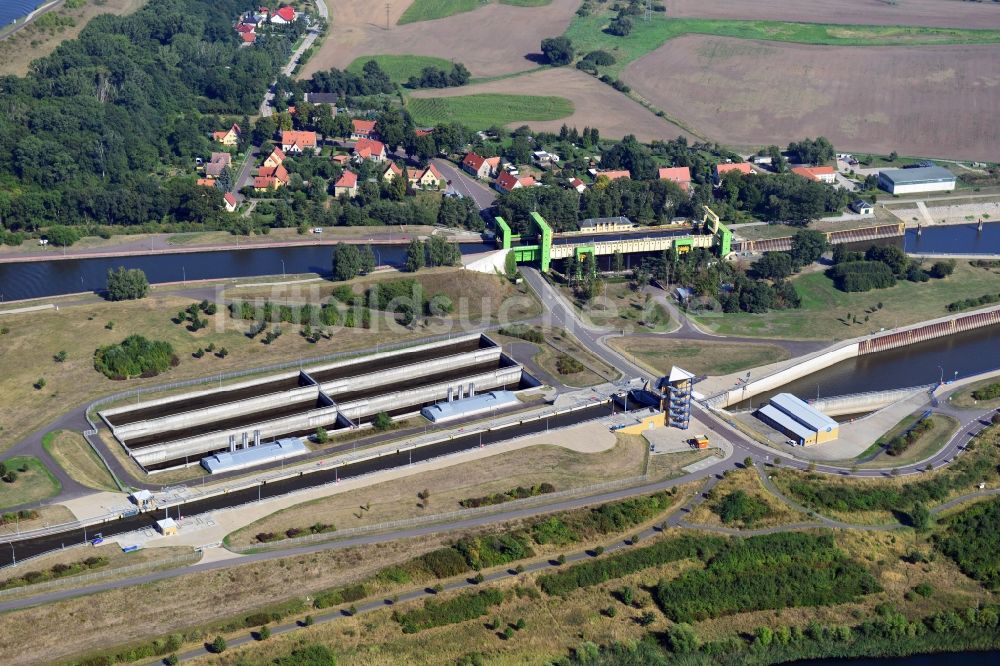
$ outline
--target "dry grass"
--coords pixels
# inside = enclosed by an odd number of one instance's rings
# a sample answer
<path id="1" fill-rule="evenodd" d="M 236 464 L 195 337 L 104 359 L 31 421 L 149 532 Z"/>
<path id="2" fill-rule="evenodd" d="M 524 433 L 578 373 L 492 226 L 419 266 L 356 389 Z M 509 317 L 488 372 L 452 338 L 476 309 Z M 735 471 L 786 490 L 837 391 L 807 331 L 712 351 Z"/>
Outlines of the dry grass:
<path id="1" fill-rule="evenodd" d="M 31 456 L 16 456 L 3 461 L 8 469 L 17 473 L 15 482 L 0 481 L 0 508 L 6 508 L 40 501 L 58 494 L 62 486 L 38 458 Z"/>
<path id="2" fill-rule="evenodd" d="M 801 522 L 805 517 L 792 509 L 765 489 L 757 472 L 753 469 L 741 468 L 730 472 L 710 491 L 710 499 L 700 505 L 691 515 L 687 522 L 698 524 L 720 526 L 724 525 L 713 507 L 731 492 L 742 491 L 752 497 L 763 501 L 769 509 L 769 514 L 752 525 L 742 525 L 730 524 L 726 527 L 745 527 L 760 528 L 797 522 Z"/>
<path id="3" fill-rule="evenodd" d="M 933 425 L 929 431 L 920 436 L 918 440 L 909 446 L 901 455 L 891 456 L 883 452 L 868 462 L 858 464 L 858 468 L 887 467 L 900 467 L 919 462 L 930 457 L 942 448 L 951 438 L 961 425 L 954 418 L 940 414 L 936 414 L 928 418 Z M 918 418 L 919 414 L 906 419 L 891 430 L 878 440 L 883 443 L 906 431 Z"/>
<path id="4" fill-rule="evenodd" d="M 31 62 L 54 51 L 63 41 L 76 38 L 90 20 L 99 14 L 106 13 L 121 15 L 134 12 L 145 4 L 148 0 L 88 0 L 83 7 L 73 10 L 62 7 L 52 11 L 61 17 L 71 17 L 75 24 L 59 30 L 45 30 L 32 23 L 21 29 L 12 36 L 0 42 L 0 75 L 11 74 L 22 76 L 27 73 Z"/>
<path id="5" fill-rule="evenodd" d="M 100 490 L 118 491 L 118 488 L 107 469 L 81 434 L 69 431 L 55 431 L 50 441 L 43 440 L 43 444 L 48 452 L 65 471 L 75 480 L 83 485 Z"/>
<path id="6" fill-rule="evenodd" d="M 7 525 L 0 526 L 0 540 L 9 535 L 43 528 L 52 525 L 58 525 L 73 521 L 75 517 L 69 509 L 59 504 L 51 504 L 36 509 L 39 517 L 28 520 L 18 520 Z"/>
<path id="7" fill-rule="evenodd" d="M 535 361 L 548 372 L 568 386 L 579 387 L 591 386 L 618 379 L 621 375 L 616 369 L 588 352 L 573 338 L 565 330 L 557 329 L 546 332 L 547 344 L 540 347 L 540 353 L 534 357 Z M 557 365 L 559 359 L 562 355 L 567 355 L 581 363 L 584 367 L 583 371 L 570 374 L 563 374 L 559 372 Z"/>
<path id="8" fill-rule="evenodd" d="M 643 474 L 645 447 L 645 440 L 620 436 L 619 443 L 609 451 L 591 454 L 581 453 L 554 446 L 535 446 L 490 457 L 487 461 L 473 461 L 324 498 L 285 509 L 240 529 L 227 537 L 227 543 L 234 546 L 248 546 L 256 543 L 254 535 L 263 532 L 281 533 L 292 527 L 306 528 L 318 522 L 335 525 L 342 529 L 374 524 L 433 513 L 444 513 L 460 509 L 459 500 L 502 492 L 518 486 L 530 486 L 546 482 L 554 485 L 557 491 L 580 487 Z M 431 491 L 427 506 L 416 495 L 425 489 Z"/>
<path id="9" fill-rule="evenodd" d="M 775 345 L 763 344 L 673 340 L 668 337 L 636 337 L 614 338 L 608 341 L 612 347 L 660 375 L 668 374 L 672 366 L 677 365 L 697 375 L 724 375 L 742 370 L 785 360 L 790 357 L 787 351 Z"/>
<path id="10" fill-rule="evenodd" d="M 557 285 L 563 294 L 595 324 L 601 326 L 628 333 L 664 332 L 677 324 L 669 321 L 669 314 L 664 307 L 656 302 L 651 295 L 646 295 L 632 290 L 627 281 L 605 281 L 601 290 L 596 297 L 587 302 L 577 298 L 574 292 L 568 285 L 563 284 Z"/>
<path id="11" fill-rule="evenodd" d="M 124 578 L 137 574 L 133 572 L 117 572 L 120 568 L 148 564 L 150 568 L 144 569 L 142 573 L 147 573 L 163 569 L 184 566 L 200 559 L 201 555 L 189 547 L 169 547 L 149 549 L 143 549 L 125 554 L 117 544 L 105 544 L 95 547 L 90 546 L 51 553 L 3 570 L 3 577 L 1 582 L 22 576 L 27 572 L 44 570 L 58 564 L 72 564 L 81 562 L 90 557 L 100 556 L 109 560 L 105 566 L 81 572 L 81 574 L 99 574 L 102 582 Z M 75 575 L 46 582 L 45 592 L 73 587 L 80 584 Z M 38 594 L 33 585 L 27 585 L 4 592 L 1 598 L 5 601 Z M 183 562 L 167 562 L 175 558 L 185 558 Z"/>
<path id="12" fill-rule="evenodd" d="M 890 46 L 886 47 L 825 46 L 740 40 L 726 37 L 685 35 L 671 40 L 625 67 L 623 80 L 668 115 L 720 141 L 742 145 L 782 144 L 790 136 L 824 136 L 841 149 L 869 152 L 984 160 L 994 159 L 1000 143 L 987 118 L 977 110 L 1000 104 L 1000 85 L 992 67 L 1000 52 L 999 45 Z M 853 87 L 854 73 L 862 68 L 868 72 L 866 88 Z M 869 89 L 880 89 L 880 95 L 868 95 Z"/>

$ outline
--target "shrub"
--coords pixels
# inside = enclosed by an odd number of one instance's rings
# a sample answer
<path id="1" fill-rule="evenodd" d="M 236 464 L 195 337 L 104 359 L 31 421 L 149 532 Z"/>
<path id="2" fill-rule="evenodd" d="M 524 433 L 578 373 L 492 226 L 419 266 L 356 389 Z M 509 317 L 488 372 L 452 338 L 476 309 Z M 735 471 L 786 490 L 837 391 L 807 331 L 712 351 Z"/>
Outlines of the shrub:
<path id="1" fill-rule="evenodd" d="M 389 429 L 394 425 L 391 417 L 386 411 L 381 411 L 373 417 L 372 424 L 376 430 L 384 431 Z"/>
<path id="2" fill-rule="evenodd" d="M 862 260 L 840 263 L 829 269 L 828 274 L 834 282 L 837 289 L 847 292 L 862 292 L 877 289 L 892 287 L 896 282 L 896 278 L 891 268 L 885 263 L 881 261 L 868 261 Z"/>
<path id="3" fill-rule="evenodd" d="M 121 266 L 116 271 L 108 270 L 106 287 L 108 300 L 115 301 L 140 299 L 147 295 L 149 287 L 149 282 L 144 272 L 140 269 L 126 269 Z"/>
<path id="4" fill-rule="evenodd" d="M 740 522 L 745 525 L 751 525 L 770 515 L 771 511 L 766 502 L 741 490 L 738 490 L 728 494 L 717 504 L 710 507 L 713 512 L 717 513 L 724 524 Z"/>
<path id="5" fill-rule="evenodd" d="M 270 637 L 271 633 L 269 627 L 266 625 L 262 625 L 257 633 L 257 639 L 261 641 L 266 640 Z"/>
<path id="6" fill-rule="evenodd" d="M 500 590 L 482 590 L 477 592 L 463 594 L 442 602 L 431 599 L 425 602 L 424 608 L 403 613 L 394 613 L 393 619 L 401 625 L 404 633 L 415 633 L 425 629 L 462 622 L 486 615 L 492 607 L 503 603 L 504 595 Z"/>
<path id="7" fill-rule="evenodd" d="M 468 571 L 469 567 L 464 557 L 455 549 L 446 547 L 429 552 L 419 558 L 423 565 L 437 578 L 441 579 L 455 576 Z"/>
<path id="8" fill-rule="evenodd" d="M 498 332 L 502 335 L 513 337 L 537 344 L 545 343 L 545 338 L 543 334 L 540 330 L 523 325 L 513 325 L 506 327 L 500 328 Z"/>
<path id="9" fill-rule="evenodd" d="M 576 359 L 564 354 L 557 359 L 557 370 L 560 374 L 565 375 L 573 374 L 581 372 L 584 370 L 584 366 Z"/>
<path id="10" fill-rule="evenodd" d="M 165 371 L 179 362 L 170 344 L 162 341 L 151 341 L 139 335 L 131 335 L 119 344 L 102 347 L 95 351 L 94 360 L 94 367 L 108 378 L 120 380 L 135 377 L 153 377 Z"/>
<path id="11" fill-rule="evenodd" d="M 224 638 L 219 634 L 212 642 L 209 647 L 209 648 L 212 653 L 219 654 L 223 653 L 227 648 L 227 644 Z"/>

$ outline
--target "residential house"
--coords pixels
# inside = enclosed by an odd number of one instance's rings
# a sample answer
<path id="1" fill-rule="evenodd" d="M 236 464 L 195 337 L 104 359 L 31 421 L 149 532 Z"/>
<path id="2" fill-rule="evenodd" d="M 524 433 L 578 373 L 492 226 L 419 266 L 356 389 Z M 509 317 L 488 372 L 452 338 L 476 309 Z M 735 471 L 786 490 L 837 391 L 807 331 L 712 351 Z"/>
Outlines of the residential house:
<path id="1" fill-rule="evenodd" d="M 263 166 L 268 167 L 276 167 L 284 163 L 285 157 L 285 153 L 279 148 L 275 147 L 270 154 L 264 161 Z"/>
<path id="2" fill-rule="evenodd" d="M 578 178 L 574 178 L 568 179 L 569 187 L 574 190 L 581 194 L 587 189 L 586 185 L 583 181 Z"/>
<path id="3" fill-rule="evenodd" d="M 533 151 L 532 158 L 534 162 L 541 166 L 546 166 L 554 163 L 558 163 L 560 159 L 558 155 L 550 153 L 546 151 Z"/>
<path id="4" fill-rule="evenodd" d="M 389 162 L 387 167 L 383 174 L 383 181 L 390 182 L 396 178 L 403 176 L 403 169 L 394 162 Z"/>
<path id="5" fill-rule="evenodd" d="M 830 184 L 836 183 L 836 172 L 831 166 L 823 166 L 809 167 L 799 166 L 791 169 L 792 172 L 808 180 Z"/>
<path id="6" fill-rule="evenodd" d="M 354 161 L 360 161 L 369 160 L 377 162 L 382 162 L 387 159 L 387 155 L 385 145 L 381 142 L 373 139 L 361 138 L 355 143 L 354 150 Z"/>
<path id="7" fill-rule="evenodd" d="M 446 180 L 435 165 L 431 164 L 425 169 L 416 169 L 408 168 L 406 173 L 410 186 L 416 189 L 432 189 L 436 190 L 440 189 L 446 184 Z"/>
<path id="8" fill-rule="evenodd" d="M 205 176 L 211 178 L 218 178 L 227 167 L 231 166 L 231 155 L 226 152 L 212 152 L 209 162 L 204 165 Z"/>
<path id="9" fill-rule="evenodd" d="M 336 115 L 337 104 L 339 100 L 339 96 L 334 93 L 320 93 L 310 92 L 305 95 L 306 101 L 314 105 L 327 105 L 331 107 L 333 115 Z"/>
<path id="10" fill-rule="evenodd" d="M 278 9 L 271 15 L 270 20 L 271 24 L 284 25 L 290 24 L 296 20 L 296 12 L 291 6 L 285 6 Z"/>
<path id="11" fill-rule="evenodd" d="M 500 157 L 485 158 L 473 152 L 469 152 L 462 161 L 462 168 L 470 174 L 480 179 L 486 179 L 496 174 L 500 164 Z"/>
<path id="12" fill-rule="evenodd" d="M 263 166 L 258 169 L 258 173 L 254 180 L 253 188 L 257 191 L 278 190 L 289 182 L 289 174 L 283 165 L 279 165 L 275 167 L 269 167 Z"/>
<path id="13" fill-rule="evenodd" d="M 235 26 L 235 30 L 240 34 L 255 33 L 256 29 L 256 25 L 253 23 L 242 22 L 244 23 L 239 23 Z"/>
<path id="14" fill-rule="evenodd" d="M 307 150 L 315 151 L 317 146 L 317 136 L 315 132 L 311 131 L 281 131 L 281 146 L 284 153 L 296 153 L 300 154 Z"/>
<path id="15" fill-rule="evenodd" d="M 377 138 L 376 126 L 377 121 L 373 120 L 357 119 L 352 119 L 352 124 L 351 139 L 356 140 L 363 138 Z"/>
<path id="16" fill-rule="evenodd" d="M 229 130 L 218 131 L 214 132 L 212 136 L 214 140 L 226 146 L 237 146 L 240 138 L 241 132 L 240 128 L 237 124 L 233 124 Z"/>
<path id="17" fill-rule="evenodd" d="M 523 176 L 519 177 L 507 172 L 502 172 L 497 178 L 494 184 L 495 189 L 502 193 L 506 193 L 519 188 L 533 186 L 536 180 L 530 176 Z"/>
<path id="18" fill-rule="evenodd" d="M 659 179 L 664 180 L 668 180 L 677 184 L 684 192 L 689 192 L 691 184 L 691 175 L 689 167 L 684 166 L 682 167 L 668 167 L 660 168 L 658 172 Z"/>
<path id="19" fill-rule="evenodd" d="M 242 41 L 241 46 L 247 46 L 255 43 L 257 37 L 256 33 L 241 33 L 240 36 Z"/>
<path id="20" fill-rule="evenodd" d="M 226 192 L 224 195 L 224 205 L 227 212 L 235 212 L 238 206 L 238 202 L 234 194 L 230 192 Z"/>
<path id="21" fill-rule="evenodd" d="M 603 176 L 612 181 L 621 178 L 630 179 L 631 175 L 629 170 L 606 170 L 602 171 L 596 171 L 595 177 L 599 177 Z"/>
<path id="22" fill-rule="evenodd" d="M 739 163 L 724 163 L 715 165 L 715 174 L 716 180 L 720 180 L 726 174 L 735 172 L 746 175 L 750 175 L 757 174 L 757 170 L 752 167 L 749 163 L 743 162 Z"/>
<path id="23" fill-rule="evenodd" d="M 267 21 L 269 19 L 270 11 L 267 7 L 260 7 L 253 15 L 253 19 L 258 23 Z"/>
<path id="24" fill-rule="evenodd" d="M 335 192 L 335 196 L 339 196 L 345 194 L 350 197 L 356 196 L 357 191 L 358 175 L 350 170 L 345 170 L 340 178 L 336 181 L 334 186 Z"/>

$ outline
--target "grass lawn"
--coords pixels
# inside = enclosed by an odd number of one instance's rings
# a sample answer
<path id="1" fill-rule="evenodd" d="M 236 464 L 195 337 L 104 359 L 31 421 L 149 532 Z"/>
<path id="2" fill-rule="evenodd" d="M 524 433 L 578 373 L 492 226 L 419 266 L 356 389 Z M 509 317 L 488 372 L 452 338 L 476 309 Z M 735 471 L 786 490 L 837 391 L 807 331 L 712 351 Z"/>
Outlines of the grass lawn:
<path id="1" fill-rule="evenodd" d="M 871 461 L 857 464 L 858 468 L 870 468 L 899 467 L 915 463 L 930 457 L 943 447 L 957 430 L 960 424 L 953 418 L 945 415 L 935 414 L 929 418 L 932 424 L 932 428 L 906 449 L 902 455 L 891 456 L 884 452 L 874 457 Z M 857 458 L 863 458 L 880 449 L 892 439 L 906 431 L 913 425 L 922 413 L 914 414 L 904 419 L 876 441 L 872 446 Z"/>
<path id="2" fill-rule="evenodd" d="M 455 122 L 471 127 L 488 127 L 494 125 L 504 125 L 515 122 L 554 120 L 572 115 L 574 108 L 572 102 L 562 97 L 501 94 L 477 94 L 463 96 L 436 98 L 409 98 L 407 107 L 417 125 L 435 125 Z"/>
<path id="3" fill-rule="evenodd" d="M 423 68 L 433 66 L 448 72 L 452 70 L 452 62 L 446 59 L 428 56 L 404 55 L 372 55 L 357 58 L 348 66 L 347 71 L 360 74 L 365 64 L 370 60 L 376 61 L 393 82 L 404 83 L 412 76 L 419 76 Z"/>
<path id="4" fill-rule="evenodd" d="M 31 456 L 16 456 L 3 461 L 8 471 L 13 470 L 17 476 L 15 482 L 0 481 L 0 508 L 5 508 L 46 499 L 60 493 L 61 485 L 58 481 L 39 459 Z"/>
<path id="5" fill-rule="evenodd" d="M 720 503 L 726 496 L 737 491 L 742 491 L 747 495 L 764 503 L 768 513 L 749 525 L 739 522 L 729 523 L 727 527 L 746 528 L 759 528 L 791 523 L 804 520 L 804 516 L 792 509 L 765 489 L 757 472 L 752 469 L 740 468 L 726 473 L 725 478 L 712 489 L 708 500 L 699 505 L 688 519 L 690 523 L 719 526 L 724 525 L 717 510 Z"/>
<path id="6" fill-rule="evenodd" d="M 723 375 L 787 359 L 790 355 L 784 349 L 775 345 L 676 340 L 668 338 L 648 337 L 626 337 L 609 339 L 609 344 L 618 351 L 633 358 L 641 365 L 661 375 L 669 373 L 671 366 L 677 365 L 697 375 Z"/>
<path id="7" fill-rule="evenodd" d="M 953 275 L 949 278 L 921 283 L 901 281 L 891 288 L 866 292 L 845 293 L 837 290 L 830 279 L 821 272 L 803 274 L 790 280 L 802 298 L 802 307 L 794 310 L 774 311 L 765 314 L 731 313 L 698 318 L 698 324 L 718 334 L 776 338 L 841 340 L 947 315 L 946 304 L 962 299 L 1000 291 L 1000 277 L 991 272 L 972 268 L 967 261 L 958 261 Z M 858 323 L 846 323 L 847 313 L 858 319 Z M 876 308 L 879 303 L 884 304 L 882 309 Z"/>
<path id="8" fill-rule="evenodd" d="M 118 488 L 107 469 L 80 433 L 68 431 L 55 431 L 47 434 L 43 439 L 43 445 L 48 452 L 73 479 L 86 486 L 100 490 L 105 490 L 117 492 Z"/>
<path id="9" fill-rule="evenodd" d="M 552 0 L 499 0 L 499 3 L 509 5 L 516 6 L 531 7 L 542 6 L 550 4 Z"/>
<path id="10" fill-rule="evenodd" d="M 955 393 L 950 401 L 954 406 L 967 409 L 987 409 L 1000 407 L 1000 397 L 991 400 L 981 401 L 977 401 L 972 397 L 972 393 L 977 390 L 1000 383 L 1000 376 L 996 376 L 972 384 Z"/>
<path id="11" fill-rule="evenodd" d="M 484 4 L 479 0 L 414 0 L 397 21 L 397 25 L 412 23 L 429 20 L 439 19 L 459 13 L 475 10 Z"/>
<path id="12" fill-rule="evenodd" d="M 586 351 L 572 338 L 563 330 L 552 331 L 547 334 L 547 339 L 551 340 L 552 344 L 541 346 L 541 350 L 534 360 L 554 377 L 558 379 L 568 386 L 579 387 L 592 386 L 617 379 L 620 375 L 618 371 Z M 559 372 L 557 365 L 559 359 L 562 355 L 567 355 L 579 361 L 585 367 L 582 371 L 569 374 L 563 374 Z"/>
<path id="13" fill-rule="evenodd" d="M 617 37 L 603 31 L 613 17 L 612 12 L 604 12 L 585 17 L 575 17 L 564 35 L 572 40 L 576 53 L 581 54 L 600 49 L 610 52 L 616 59 L 615 64 L 600 69 L 617 77 L 628 63 L 654 50 L 670 39 L 687 34 L 701 34 L 742 39 L 787 42 L 818 45 L 867 46 L 948 44 L 976 44 L 1000 42 L 1000 30 L 972 30 L 966 29 L 896 26 L 870 26 L 717 19 L 683 18 L 669 18 L 654 14 L 653 20 L 647 22 L 633 18 L 633 29 L 627 37 Z"/>
<path id="14" fill-rule="evenodd" d="M 666 332 L 673 326 L 669 314 L 662 304 L 658 303 L 651 295 L 633 291 L 626 280 L 606 280 L 596 296 L 589 301 L 578 298 L 571 286 L 553 281 L 552 284 L 564 294 L 570 302 L 596 325 L 630 333 L 655 332 Z"/>

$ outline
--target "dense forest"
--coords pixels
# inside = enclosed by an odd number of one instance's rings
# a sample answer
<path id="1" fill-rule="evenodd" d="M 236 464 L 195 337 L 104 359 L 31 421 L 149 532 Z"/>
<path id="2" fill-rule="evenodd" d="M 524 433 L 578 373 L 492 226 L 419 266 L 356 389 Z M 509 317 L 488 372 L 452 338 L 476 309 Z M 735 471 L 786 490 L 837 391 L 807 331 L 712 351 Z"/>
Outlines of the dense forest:
<path id="1" fill-rule="evenodd" d="M 197 222 L 218 213 L 222 191 L 195 186 L 189 179 L 170 179 L 174 169 L 210 152 L 209 133 L 227 126 L 216 114 L 230 114 L 228 122 L 254 112 L 270 80 L 291 51 L 285 35 L 263 38 L 252 48 L 240 48 L 232 23 L 240 13 L 255 6 L 250 0 L 152 0 L 142 9 L 128 16 L 100 15 L 90 22 L 77 39 L 65 42 L 52 54 L 34 62 L 27 77 L 0 77 L 0 168 L 0 229 L 27 230 L 56 223 L 133 225 L 168 217 Z"/>

